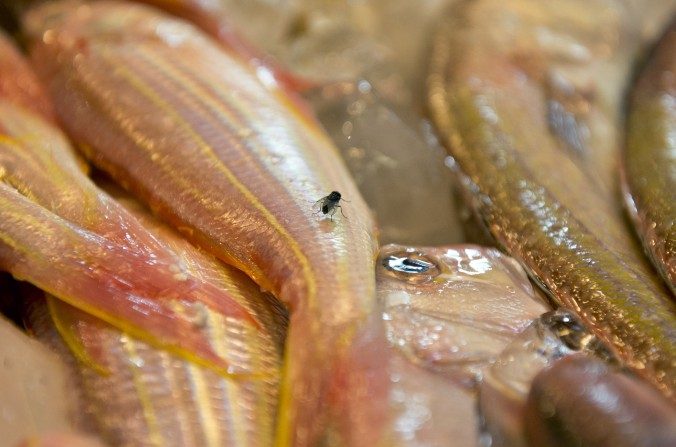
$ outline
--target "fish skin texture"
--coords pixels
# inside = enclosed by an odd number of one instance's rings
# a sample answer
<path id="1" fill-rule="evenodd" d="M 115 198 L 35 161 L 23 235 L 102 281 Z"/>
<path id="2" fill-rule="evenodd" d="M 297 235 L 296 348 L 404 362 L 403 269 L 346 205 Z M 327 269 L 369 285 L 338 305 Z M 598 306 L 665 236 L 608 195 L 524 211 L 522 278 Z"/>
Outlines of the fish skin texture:
<path id="1" fill-rule="evenodd" d="M 192 26 L 143 6 L 108 1 L 75 6 L 69 2 L 58 2 L 31 10 L 24 18 L 24 28 L 30 38 L 33 64 L 54 98 L 58 117 L 90 161 L 104 170 L 191 241 L 250 275 L 257 283 L 285 303 L 291 312 L 279 417 L 278 445 L 312 445 L 322 432 L 327 417 L 322 403 L 333 365 L 346 352 L 358 328 L 375 307 L 374 263 L 376 247 L 372 217 L 335 149 L 320 129 L 279 90 L 268 91 L 248 65 L 224 52 L 221 47 Z M 335 189 L 350 203 L 343 204 L 344 215 L 331 219 L 316 213 L 315 202 Z"/>
<path id="2" fill-rule="evenodd" d="M 676 140 L 673 136 L 676 131 L 676 57 L 674 50 L 676 46 L 676 24 L 672 23 L 660 41 L 638 78 L 630 95 L 623 168 L 623 189 L 626 205 L 646 250 L 672 292 L 676 295 L 676 156 Z"/>
<path id="3" fill-rule="evenodd" d="M 503 2 L 488 0 L 464 3 L 458 17 L 442 24 L 434 44 L 427 100 L 438 131 L 462 174 L 462 183 L 473 195 L 473 206 L 499 244 L 521 263 L 557 302 L 574 310 L 599 337 L 609 344 L 629 367 L 671 397 L 676 386 L 676 322 L 674 303 L 646 261 L 626 227 L 617 194 L 620 139 L 618 135 L 622 95 L 634 59 L 648 38 L 645 34 L 649 27 L 637 27 L 650 11 L 674 9 L 673 2 L 644 2 L 636 11 L 619 2 L 537 2 L 526 0 Z M 556 100 L 561 104 L 556 114 L 549 109 Z"/>

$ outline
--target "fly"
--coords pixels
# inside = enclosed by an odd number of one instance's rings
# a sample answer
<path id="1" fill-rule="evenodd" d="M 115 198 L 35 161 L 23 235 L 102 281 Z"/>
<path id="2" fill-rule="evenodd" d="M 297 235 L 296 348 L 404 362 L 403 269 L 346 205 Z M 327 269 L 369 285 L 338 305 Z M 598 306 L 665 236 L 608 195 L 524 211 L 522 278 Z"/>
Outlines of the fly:
<path id="1" fill-rule="evenodd" d="M 340 209 L 341 214 L 346 217 L 342 211 L 342 208 L 339 203 L 342 200 L 348 202 L 342 198 L 341 194 L 337 191 L 332 191 L 330 194 L 322 198 L 315 203 L 315 205 L 320 204 L 320 208 L 317 212 L 321 211 L 323 215 L 329 214 L 331 220 L 337 209 Z"/>

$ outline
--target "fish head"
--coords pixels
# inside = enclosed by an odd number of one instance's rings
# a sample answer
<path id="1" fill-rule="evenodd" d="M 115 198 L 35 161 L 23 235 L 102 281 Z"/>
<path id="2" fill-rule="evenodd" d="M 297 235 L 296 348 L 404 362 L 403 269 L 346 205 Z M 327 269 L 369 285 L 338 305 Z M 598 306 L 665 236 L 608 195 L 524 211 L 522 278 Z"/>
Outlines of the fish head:
<path id="1" fill-rule="evenodd" d="M 484 367 L 490 364 L 507 345 L 538 316 L 547 311 L 547 307 L 535 294 L 525 273 L 515 261 L 494 249 L 468 245 L 460 246 L 414 248 L 388 244 L 382 249 L 377 267 L 378 297 L 384 308 L 388 337 L 393 345 L 398 346 L 413 361 L 436 371 L 442 371 L 470 384 L 479 378 Z"/>

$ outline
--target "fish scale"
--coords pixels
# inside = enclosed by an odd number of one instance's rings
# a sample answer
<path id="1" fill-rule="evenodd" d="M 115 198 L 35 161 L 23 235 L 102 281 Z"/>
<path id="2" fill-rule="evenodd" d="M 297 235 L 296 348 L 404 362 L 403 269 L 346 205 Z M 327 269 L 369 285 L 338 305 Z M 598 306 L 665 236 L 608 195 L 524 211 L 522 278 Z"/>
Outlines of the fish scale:
<path id="1" fill-rule="evenodd" d="M 359 327 L 375 309 L 375 231 L 371 215 L 338 154 L 312 118 L 297 106 L 296 100 L 279 88 L 268 89 L 256 76 L 256 68 L 231 55 L 192 26 L 144 6 L 115 2 L 78 3 L 57 2 L 36 7 L 24 16 L 24 28 L 30 36 L 33 63 L 52 94 L 60 121 L 88 158 L 135 194 L 160 216 L 201 247 L 243 271 L 289 306 L 291 313 L 280 409 L 278 445 L 312 445 L 320 439 L 329 415 L 324 403 L 334 365 L 346 354 Z M 338 190 L 350 202 L 344 211 L 348 218 L 328 220 L 314 214 L 312 204 L 332 190 Z"/>
<path id="2" fill-rule="evenodd" d="M 650 35 L 642 25 L 655 22 L 675 4 L 652 2 L 633 12 L 626 2 L 567 2 L 564 8 L 549 2 L 486 0 L 463 4 L 457 17 L 441 24 L 433 50 L 428 96 L 431 113 L 445 144 L 457 163 L 462 181 L 473 196 L 473 206 L 501 246 L 520 261 L 556 301 L 576 310 L 597 334 L 612 345 L 627 365 L 671 397 L 676 386 L 676 321 L 674 304 L 651 270 L 624 224 L 614 191 L 619 139 L 607 123 L 619 124 L 621 97 L 633 60 Z M 547 73 L 555 71 L 585 73 L 595 82 L 585 115 L 574 115 L 579 126 L 587 126 L 589 157 L 581 159 L 561 143 L 560 138 L 547 121 Z M 591 25 L 586 22 L 590 12 L 574 14 L 575 8 L 597 8 L 604 21 Z M 548 32 L 559 40 L 541 41 Z M 610 80 L 593 78 L 612 73 Z M 571 84 L 578 91 L 589 86 Z M 601 179 L 600 185 L 589 177 Z"/>
<path id="3" fill-rule="evenodd" d="M 655 265 L 672 291 L 676 295 L 676 184 L 676 159 L 674 155 L 676 124 L 676 59 L 673 48 L 676 43 L 676 24 L 672 23 L 665 33 L 643 71 L 639 75 L 630 95 L 625 148 L 623 160 L 623 190 L 627 207 L 645 247 Z"/>

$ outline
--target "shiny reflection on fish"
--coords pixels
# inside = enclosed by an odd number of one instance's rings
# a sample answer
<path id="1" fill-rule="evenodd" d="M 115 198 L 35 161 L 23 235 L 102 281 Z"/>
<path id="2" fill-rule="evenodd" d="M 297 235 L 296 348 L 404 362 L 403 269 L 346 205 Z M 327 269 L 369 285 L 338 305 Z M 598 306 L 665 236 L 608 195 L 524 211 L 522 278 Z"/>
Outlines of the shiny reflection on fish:
<path id="1" fill-rule="evenodd" d="M 516 262 L 494 249 L 468 245 L 449 247 L 414 247 L 387 245 L 382 248 L 376 266 L 378 304 L 382 310 L 382 319 L 375 315 L 357 336 L 348 356 L 334 372 L 332 394 L 336 400 L 328 445 L 383 446 L 431 446 L 474 447 L 479 443 L 475 385 L 487 367 L 512 340 L 547 308 L 535 295 L 524 272 Z"/>
<path id="2" fill-rule="evenodd" d="M 534 377 L 542 370 L 560 359 L 576 353 L 585 353 L 613 363 L 617 362 L 611 352 L 581 321 L 574 313 L 566 309 L 560 309 L 545 314 L 536 320 L 509 345 L 487 371 L 479 388 L 480 392 L 479 406 L 485 429 L 492 439 L 492 446 L 526 446 L 522 430 L 522 423 L 525 401 Z"/>
<path id="3" fill-rule="evenodd" d="M 525 274 L 515 261 L 494 249 L 469 246 L 430 248 L 415 248 L 390 245 L 382 248 L 378 268 L 378 291 L 384 310 L 388 339 L 412 361 L 425 368 L 448 375 L 468 385 L 472 385 L 481 377 L 483 369 L 490 364 L 509 343 L 536 318 L 548 309 L 535 295 Z"/>
<path id="4" fill-rule="evenodd" d="M 435 263 L 423 254 L 418 252 L 413 249 L 408 249 L 404 251 L 390 254 L 382 259 L 381 264 L 385 269 L 386 273 L 395 278 L 414 284 L 419 284 L 427 282 L 431 280 L 440 273 L 439 269 Z"/>
<path id="5" fill-rule="evenodd" d="M 529 444 L 535 446 L 563 447 L 573 445 L 581 445 L 587 447 L 602 447 L 671 446 L 676 445 L 676 409 L 649 385 L 625 372 L 617 370 L 592 357 L 580 355 L 573 355 L 554 364 L 536 376 L 529 394 L 526 408 L 525 429 Z"/>

